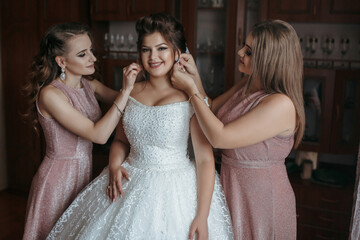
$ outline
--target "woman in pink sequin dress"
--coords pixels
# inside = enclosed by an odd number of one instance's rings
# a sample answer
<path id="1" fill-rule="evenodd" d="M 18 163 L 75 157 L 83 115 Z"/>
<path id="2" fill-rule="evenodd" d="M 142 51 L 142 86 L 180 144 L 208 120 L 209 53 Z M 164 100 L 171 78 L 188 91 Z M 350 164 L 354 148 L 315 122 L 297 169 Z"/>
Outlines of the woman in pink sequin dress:
<path id="1" fill-rule="evenodd" d="M 294 29 L 288 23 L 278 20 L 260 23 L 255 25 L 247 38 L 243 48 L 238 51 L 240 58 L 239 71 L 247 75 L 226 92 L 212 101 L 210 110 L 205 103 L 204 97 L 199 91 L 194 83 L 201 81 L 192 57 L 188 55 L 183 55 L 178 68 L 174 68 L 172 79 L 174 85 L 188 93 L 202 129 L 211 144 L 216 148 L 222 149 L 221 179 L 231 214 L 234 229 L 235 239 L 296 239 L 296 219 L 295 196 L 288 179 L 284 161 L 294 145 L 297 146 L 301 140 L 304 128 L 304 113 L 302 93 L 302 84 L 303 64 L 299 39 Z M 186 72 L 180 70 L 185 66 Z"/>
<path id="2" fill-rule="evenodd" d="M 124 72 L 123 90 L 119 93 L 106 87 L 96 79 L 95 63 L 96 59 L 93 54 L 91 37 L 88 27 L 77 23 L 66 23 L 52 26 L 41 41 L 39 54 L 34 58 L 31 68 L 31 75 L 25 89 L 29 98 L 29 107 L 28 116 L 36 127 L 39 122 L 44 133 L 46 144 L 46 151 L 45 156 L 36 174 L 33 179 L 28 201 L 25 229 L 23 239 L 45 239 L 51 229 L 63 212 L 78 194 L 91 180 L 92 162 L 92 142 L 104 144 L 115 128 L 119 121 L 133 86 L 136 74 L 140 71 L 138 65 L 133 65 L 128 72 Z M 113 104 L 105 115 L 101 119 L 101 111 L 97 100 Z"/>

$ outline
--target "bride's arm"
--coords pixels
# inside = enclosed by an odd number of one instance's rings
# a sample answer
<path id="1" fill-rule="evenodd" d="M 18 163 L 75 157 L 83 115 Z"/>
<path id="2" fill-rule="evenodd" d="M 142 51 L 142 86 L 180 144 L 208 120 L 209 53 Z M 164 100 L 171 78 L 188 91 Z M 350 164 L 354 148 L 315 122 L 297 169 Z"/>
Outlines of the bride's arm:
<path id="1" fill-rule="evenodd" d="M 124 178 L 129 181 L 129 175 L 125 168 L 122 167 L 122 164 L 129 152 L 130 147 L 124 132 L 123 127 L 121 119 L 116 129 L 116 133 L 113 141 L 111 145 L 109 157 L 109 184 L 107 188 L 107 194 L 112 201 L 116 201 L 118 193 L 121 195 L 123 194 L 122 185 L 122 179 Z"/>
<path id="2" fill-rule="evenodd" d="M 195 218 L 190 228 L 189 239 L 193 239 L 195 233 L 199 234 L 197 239 L 208 239 L 208 231 L 207 220 L 209 213 L 212 196 L 214 188 L 215 176 L 215 169 L 214 158 L 211 146 L 202 132 L 197 120 L 195 116 L 191 120 L 191 127 L 190 125 L 191 137 L 195 155 L 196 163 L 197 187 L 197 193 L 198 197 L 197 210 Z"/>

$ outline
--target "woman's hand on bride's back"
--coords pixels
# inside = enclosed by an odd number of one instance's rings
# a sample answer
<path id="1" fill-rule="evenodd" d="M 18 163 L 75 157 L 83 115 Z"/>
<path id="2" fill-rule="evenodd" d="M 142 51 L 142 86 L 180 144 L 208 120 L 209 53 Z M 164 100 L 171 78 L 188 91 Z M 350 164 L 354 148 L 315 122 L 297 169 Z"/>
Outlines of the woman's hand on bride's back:
<path id="1" fill-rule="evenodd" d="M 118 195 L 123 196 L 122 179 L 124 178 L 128 181 L 130 180 L 130 176 L 126 169 L 121 166 L 113 167 L 109 166 L 109 183 L 107 187 L 107 194 L 109 197 L 113 202 L 117 200 Z"/>

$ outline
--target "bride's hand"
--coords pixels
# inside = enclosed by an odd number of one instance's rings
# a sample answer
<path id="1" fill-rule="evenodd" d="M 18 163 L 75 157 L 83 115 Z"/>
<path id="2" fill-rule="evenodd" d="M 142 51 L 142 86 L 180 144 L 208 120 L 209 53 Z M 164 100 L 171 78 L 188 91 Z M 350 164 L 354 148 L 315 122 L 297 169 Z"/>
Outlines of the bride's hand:
<path id="1" fill-rule="evenodd" d="M 129 90 L 131 91 L 132 89 L 138 74 L 142 69 L 140 65 L 136 63 L 133 63 L 123 69 L 123 87 L 121 87 L 125 90 Z"/>
<path id="2" fill-rule="evenodd" d="M 196 216 L 193 221 L 190 227 L 189 238 L 189 239 L 193 240 L 195 236 L 197 236 L 196 239 L 199 240 L 208 240 L 208 231 L 207 218 L 205 217 L 201 218 L 203 217 Z"/>
<path id="3" fill-rule="evenodd" d="M 116 201 L 118 194 L 120 194 L 120 198 L 121 197 L 123 193 L 122 184 L 122 179 L 125 178 L 129 182 L 130 178 L 129 174 L 126 169 L 121 166 L 113 167 L 109 167 L 109 184 L 108 184 L 106 192 L 109 197 L 113 202 Z"/>

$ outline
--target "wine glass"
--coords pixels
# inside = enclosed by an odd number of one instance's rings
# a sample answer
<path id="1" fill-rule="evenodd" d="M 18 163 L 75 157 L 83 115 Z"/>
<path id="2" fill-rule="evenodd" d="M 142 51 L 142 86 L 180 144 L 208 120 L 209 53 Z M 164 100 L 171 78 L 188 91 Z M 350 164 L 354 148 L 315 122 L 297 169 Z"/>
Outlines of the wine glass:
<path id="1" fill-rule="evenodd" d="M 350 41 L 349 38 L 345 37 L 342 37 L 340 41 L 340 50 L 343 57 L 346 53 L 347 53 L 349 49 L 349 45 Z"/>
<path id="2" fill-rule="evenodd" d="M 105 33 L 104 36 L 104 49 L 105 53 L 103 57 L 104 58 L 106 58 L 108 53 L 110 44 L 109 43 L 109 33 Z"/>
<path id="3" fill-rule="evenodd" d="M 128 35 L 128 43 L 129 51 L 133 51 L 132 50 L 135 44 L 133 35 L 130 33 Z"/>
<path id="4" fill-rule="evenodd" d="M 119 50 L 119 58 L 122 58 L 122 53 L 120 52 L 124 50 L 125 42 L 125 36 L 122 34 L 117 33 L 115 38 L 116 48 L 118 52 Z"/>

